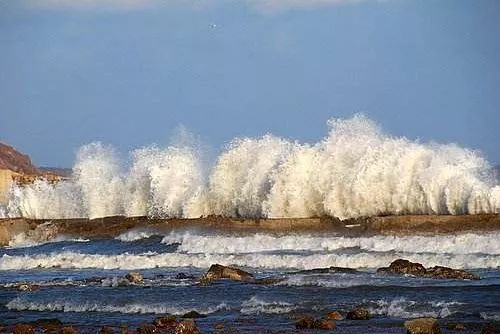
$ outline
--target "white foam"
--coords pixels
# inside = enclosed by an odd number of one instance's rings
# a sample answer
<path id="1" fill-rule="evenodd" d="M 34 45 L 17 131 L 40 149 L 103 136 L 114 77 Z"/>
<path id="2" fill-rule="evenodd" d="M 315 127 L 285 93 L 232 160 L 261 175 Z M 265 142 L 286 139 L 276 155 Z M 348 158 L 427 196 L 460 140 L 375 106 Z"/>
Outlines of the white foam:
<path id="1" fill-rule="evenodd" d="M 218 311 L 230 309 L 228 305 L 224 303 L 215 306 L 186 308 L 187 307 L 175 306 L 162 303 L 146 303 L 104 304 L 96 302 L 75 302 L 64 299 L 46 302 L 30 301 L 19 296 L 7 303 L 6 307 L 11 310 L 24 311 L 24 310 L 37 311 L 48 311 L 52 312 L 56 311 L 69 312 L 90 312 L 113 313 L 136 314 L 172 314 L 181 315 L 193 310 L 195 310 L 201 314 L 210 314 Z"/>
<path id="2" fill-rule="evenodd" d="M 364 251 L 386 252 L 392 251 L 412 253 L 465 254 L 480 253 L 494 255 L 500 255 L 500 245 L 498 241 L 500 237 L 500 233 L 490 233 L 476 234 L 472 233 L 448 235 L 428 236 L 391 236 L 351 237 L 322 236 L 303 234 L 276 235 L 259 233 L 245 236 L 225 235 L 205 235 L 189 232 L 181 233 L 173 232 L 163 238 L 162 243 L 181 243 L 177 250 L 188 253 L 229 254 L 280 251 L 286 250 L 303 251 L 316 251 L 327 252 L 347 248 L 358 248 Z"/>
<path id="3" fill-rule="evenodd" d="M 115 239 L 126 242 L 130 242 L 149 238 L 158 234 L 158 233 L 153 230 L 149 229 L 145 229 L 139 228 L 141 229 L 133 229 L 123 233 L 117 236 Z"/>
<path id="4" fill-rule="evenodd" d="M 381 300 L 365 302 L 367 304 L 367 308 L 372 315 L 380 315 L 404 319 L 424 317 L 444 318 L 449 316 L 457 311 L 458 306 L 462 305 L 461 303 L 454 301 L 450 302 L 440 301 L 419 302 L 411 300 L 407 300 L 406 298 L 398 298 L 391 300 Z"/>
<path id="5" fill-rule="evenodd" d="M 123 254 L 115 255 L 88 254 L 64 251 L 55 253 L 31 255 L 19 255 L 15 256 L 3 255 L 0 259 L 0 270 L 12 270 L 55 267 L 68 268 L 131 269 L 146 269 L 160 267 L 187 267 L 206 268 L 215 263 L 255 268 L 278 269 L 308 269 L 335 266 L 340 267 L 365 268 L 377 268 L 386 266 L 398 258 L 404 258 L 430 266 L 440 265 L 456 268 L 495 268 L 500 266 L 500 256 L 484 255 L 419 254 L 405 253 L 366 253 L 348 254 L 344 253 L 334 254 L 301 255 L 291 254 L 242 254 L 238 255 L 228 254 L 196 254 L 174 253 Z"/>
<path id="6" fill-rule="evenodd" d="M 32 218 L 102 217 L 113 215 L 173 217 L 198 217 L 202 215 L 217 215 L 247 217 L 304 217 L 328 215 L 343 219 L 386 214 L 471 214 L 500 212 L 500 187 L 488 162 L 477 152 L 455 145 L 425 144 L 384 134 L 374 122 L 360 114 L 350 119 L 333 119 L 328 122 L 330 129 L 328 136 L 316 144 L 302 144 L 268 135 L 258 138 L 235 139 L 218 158 L 212 169 L 207 169 L 200 158 L 203 153 L 195 146 L 183 144 L 160 148 L 154 146 L 137 150 L 132 153 L 132 163 L 129 169 L 123 169 L 113 149 L 97 142 L 81 147 L 78 153 L 72 180 L 52 185 L 42 181 L 26 186 L 14 186 L 9 196 L 8 217 L 21 216 Z"/>
<path id="7" fill-rule="evenodd" d="M 482 312 L 481 311 L 480 316 L 483 320 L 500 321 L 500 313 Z"/>
<path id="8" fill-rule="evenodd" d="M 266 301 L 256 296 L 252 296 L 249 300 L 244 301 L 241 305 L 240 313 L 249 315 L 252 314 L 283 314 L 288 313 L 295 310 L 296 306 L 292 304 L 287 302 L 277 301 Z"/>

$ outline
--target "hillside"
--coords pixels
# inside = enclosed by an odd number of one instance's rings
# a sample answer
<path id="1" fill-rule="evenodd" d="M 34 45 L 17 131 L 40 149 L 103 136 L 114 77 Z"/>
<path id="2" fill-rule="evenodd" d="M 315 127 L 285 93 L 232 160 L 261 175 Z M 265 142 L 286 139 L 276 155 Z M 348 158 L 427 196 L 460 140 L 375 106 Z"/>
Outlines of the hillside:
<path id="1" fill-rule="evenodd" d="M 0 169 L 8 169 L 15 172 L 23 174 L 36 175 L 41 173 L 36 166 L 33 165 L 29 156 L 21 153 L 11 146 L 0 142 Z"/>

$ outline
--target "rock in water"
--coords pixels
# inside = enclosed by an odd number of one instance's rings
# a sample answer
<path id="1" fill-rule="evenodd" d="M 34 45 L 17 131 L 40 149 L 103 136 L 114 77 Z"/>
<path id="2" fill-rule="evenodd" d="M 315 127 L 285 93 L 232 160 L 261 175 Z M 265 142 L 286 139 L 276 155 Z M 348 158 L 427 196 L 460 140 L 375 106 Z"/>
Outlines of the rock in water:
<path id="1" fill-rule="evenodd" d="M 40 319 L 36 320 L 33 324 L 34 325 L 41 328 L 46 332 L 54 332 L 58 333 L 63 324 L 62 323 L 59 319 L 53 318 L 51 319 Z"/>
<path id="2" fill-rule="evenodd" d="M 153 325 L 158 328 L 165 332 L 174 332 L 179 323 L 176 316 L 171 315 L 167 315 L 169 316 L 158 317 L 153 321 Z"/>
<path id="3" fill-rule="evenodd" d="M 115 332 L 113 328 L 109 326 L 102 326 L 99 332 L 99 333 L 104 334 L 111 334 Z"/>
<path id="4" fill-rule="evenodd" d="M 64 334 L 75 334 L 79 333 L 79 329 L 73 326 L 64 326 L 63 328 L 62 326 L 61 333 Z"/>
<path id="5" fill-rule="evenodd" d="M 331 320 L 339 321 L 344 319 L 341 313 L 337 311 L 332 311 L 334 312 L 331 312 L 326 315 L 326 319 Z"/>
<path id="6" fill-rule="evenodd" d="M 353 310 L 348 312 L 346 318 L 350 320 L 368 320 L 370 317 L 369 311 L 367 309 L 363 308 L 357 308 Z"/>
<path id="7" fill-rule="evenodd" d="M 419 277 L 423 277 L 439 279 L 456 279 L 479 280 L 479 276 L 461 269 L 454 269 L 441 266 L 437 266 L 426 269 L 421 263 L 415 263 L 402 259 L 397 259 L 391 263 L 389 267 L 379 268 L 376 272 L 383 273 L 405 275 L 410 275 Z"/>
<path id="8" fill-rule="evenodd" d="M 176 328 L 175 329 L 175 333 L 180 334 L 195 334 L 199 333 L 199 330 L 194 320 L 184 320 L 180 322 L 179 322 Z"/>
<path id="9" fill-rule="evenodd" d="M 195 318 L 203 318 L 207 316 L 202 314 L 201 314 L 196 311 L 193 310 L 183 315 L 182 318 L 194 319 Z"/>
<path id="10" fill-rule="evenodd" d="M 219 264 L 213 264 L 205 274 L 199 281 L 203 283 L 209 283 L 221 279 L 228 279 L 236 281 L 253 281 L 254 279 L 253 275 L 237 268 L 229 267 L 224 266 Z"/>
<path id="11" fill-rule="evenodd" d="M 301 315 L 303 316 L 299 316 L 295 324 L 296 328 L 299 329 L 312 329 L 314 326 L 315 321 L 314 317 L 313 317 L 309 315 Z"/>
<path id="12" fill-rule="evenodd" d="M 27 324 L 18 324 L 14 326 L 13 331 L 14 334 L 30 334 L 35 333 L 35 329 L 34 326 Z"/>
<path id="13" fill-rule="evenodd" d="M 425 268 L 422 264 L 418 263 L 414 263 L 407 260 L 401 259 L 397 259 L 391 263 L 389 267 L 383 268 L 378 268 L 377 272 L 394 274 L 398 274 L 418 276 L 424 276 L 426 272 Z"/>
<path id="14" fill-rule="evenodd" d="M 409 334 L 437 334 L 441 333 L 439 325 L 435 318 L 417 318 L 419 319 L 410 320 L 405 322 L 404 325 L 407 330 Z"/>
<path id="15" fill-rule="evenodd" d="M 143 278 L 141 274 L 138 272 L 129 272 L 125 277 L 129 282 L 135 284 L 139 284 L 143 282 Z"/>
<path id="16" fill-rule="evenodd" d="M 438 266 L 427 269 L 426 276 L 429 277 L 441 279 L 459 279 L 474 280 L 478 280 L 481 278 L 476 275 L 460 269 L 454 269 L 446 267 Z"/>
<path id="17" fill-rule="evenodd" d="M 137 328 L 137 333 L 142 334 L 147 334 L 158 333 L 157 328 L 155 325 L 149 324 L 143 324 Z"/>
<path id="18" fill-rule="evenodd" d="M 336 328 L 336 324 L 334 321 L 325 319 L 319 319 L 314 322 L 314 328 L 317 329 L 322 330 L 326 330 L 330 331 L 335 329 Z"/>

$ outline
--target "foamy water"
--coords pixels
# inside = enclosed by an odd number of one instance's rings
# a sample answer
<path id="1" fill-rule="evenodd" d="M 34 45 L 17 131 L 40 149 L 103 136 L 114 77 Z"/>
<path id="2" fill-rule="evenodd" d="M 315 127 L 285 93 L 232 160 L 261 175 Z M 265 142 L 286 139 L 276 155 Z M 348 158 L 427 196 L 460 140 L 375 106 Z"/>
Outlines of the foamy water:
<path id="1" fill-rule="evenodd" d="M 83 146 L 78 153 L 71 180 L 53 185 L 38 180 L 33 185 L 12 187 L 8 207 L 0 211 L 1 216 L 39 218 L 101 217 L 115 215 L 166 217 L 198 217 L 204 215 L 217 215 L 245 217 L 308 217 L 322 215 L 331 215 L 342 219 L 383 214 L 469 214 L 500 212 L 500 190 L 489 163 L 477 152 L 451 144 L 421 143 L 384 134 L 374 122 L 359 114 L 350 119 L 333 119 L 328 122 L 329 134 L 318 143 L 304 144 L 269 135 L 258 138 L 240 138 L 233 140 L 209 168 L 202 161 L 203 152 L 195 145 L 175 145 L 164 148 L 154 146 L 138 149 L 129 154 L 132 162 L 127 169 L 111 146 L 95 143 Z"/>

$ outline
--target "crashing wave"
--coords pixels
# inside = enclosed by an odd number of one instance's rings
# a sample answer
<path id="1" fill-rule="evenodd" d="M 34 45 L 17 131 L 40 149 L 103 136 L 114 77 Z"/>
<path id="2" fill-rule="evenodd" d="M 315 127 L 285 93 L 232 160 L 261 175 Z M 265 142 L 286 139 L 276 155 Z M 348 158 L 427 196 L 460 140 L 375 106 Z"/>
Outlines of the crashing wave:
<path id="1" fill-rule="evenodd" d="M 78 153 L 71 180 L 52 185 L 41 180 L 31 185 L 15 186 L 11 189 L 6 217 L 20 216 L 34 218 L 102 217 L 115 215 L 189 218 L 212 215 L 259 218 L 264 217 L 306 217 L 328 215 L 343 219 L 386 214 L 471 214 L 500 212 L 500 187 L 488 162 L 477 152 L 454 145 L 426 144 L 384 134 L 374 122 L 360 114 L 350 119 L 333 119 L 328 122 L 330 129 L 327 137 L 315 144 L 303 144 L 268 135 L 258 138 L 242 138 L 233 140 L 211 169 L 206 168 L 199 148 L 185 144 L 163 148 L 153 146 L 133 151 L 130 169 L 123 169 L 113 148 L 99 143 L 93 143 L 83 146 Z"/>

